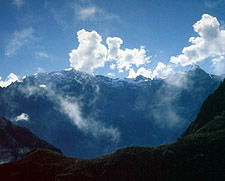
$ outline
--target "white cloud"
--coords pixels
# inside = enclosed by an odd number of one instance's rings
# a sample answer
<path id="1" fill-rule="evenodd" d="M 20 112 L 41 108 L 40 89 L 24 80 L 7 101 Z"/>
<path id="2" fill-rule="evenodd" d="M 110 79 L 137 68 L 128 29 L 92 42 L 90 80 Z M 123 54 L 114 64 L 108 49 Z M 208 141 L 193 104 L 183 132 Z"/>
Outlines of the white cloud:
<path id="1" fill-rule="evenodd" d="M 104 67 L 106 61 L 116 61 L 110 65 L 110 68 L 113 69 L 117 68 L 119 72 L 123 72 L 123 69 L 129 70 L 133 66 L 139 67 L 139 66 L 150 62 L 150 57 L 146 55 L 146 51 L 142 45 L 139 49 L 135 48 L 131 49 L 126 48 L 125 50 L 120 49 L 120 45 L 124 42 L 120 38 L 116 37 L 109 37 L 105 40 L 108 46 L 108 50 L 102 43 L 102 39 L 100 35 L 96 31 L 88 32 L 84 29 L 77 32 L 78 40 L 79 44 L 77 49 L 75 49 L 69 54 L 70 58 L 71 67 L 75 68 L 76 70 L 80 70 L 89 73 L 93 73 L 94 70 L 101 67 Z"/>
<path id="2" fill-rule="evenodd" d="M 108 37 L 106 40 L 106 42 L 108 46 L 108 59 L 113 60 L 118 59 L 118 58 L 120 55 L 120 47 L 123 42 L 122 39 L 121 39 L 118 37 Z M 113 67 L 111 68 L 115 68 L 114 65 L 116 64 L 112 64 Z"/>
<path id="3" fill-rule="evenodd" d="M 107 12 L 103 9 L 100 8 L 92 3 L 88 3 L 88 5 L 86 4 L 85 6 L 80 4 L 74 3 L 73 2 L 70 6 L 70 8 L 72 8 L 74 12 L 75 18 L 76 19 L 84 21 L 90 20 L 93 21 L 104 21 L 106 20 L 110 21 L 114 20 L 119 22 L 121 21 L 120 17 L 114 14 Z"/>
<path id="4" fill-rule="evenodd" d="M 144 68 L 145 67 L 142 67 L 138 69 L 136 73 L 135 72 L 132 68 L 131 70 L 130 68 L 128 78 L 135 78 L 140 75 L 141 75 L 148 78 L 153 78 L 152 71 Z"/>
<path id="5" fill-rule="evenodd" d="M 222 30 L 218 21 L 216 18 L 211 16 L 207 14 L 204 14 L 201 19 L 201 20 L 194 24 L 193 27 L 194 27 L 194 31 L 198 33 L 200 35 L 197 37 L 192 37 L 188 40 L 193 44 L 191 45 L 183 48 L 182 53 L 181 55 L 171 57 L 170 62 L 177 64 L 179 64 L 182 66 L 192 65 L 202 61 L 205 59 L 210 58 L 217 58 L 225 55 L 225 30 Z"/>
<path id="6" fill-rule="evenodd" d="M 21 8 L 24 4 L 25 6 L 25 0 L 13 0 L 12 3 L 14 5 L 18 7 L 16 8 Z"/>
<path id="7" fill-rule="evenodd" d="M 110 69 L 113 70 L 117 67 L 116 66 L 113 62 L 110 66 Z"/>
<path id="8" fill-rule="evenodd" d="M 213 71 L 217 74 L 221 74 L 225 73 L 225 57 L 224 56 L 220 56 L 220 57 L 212 59 L 212 63 Z"/>
<path id="9" fill-rule="evenodd" d="M 13 35 L 12 39 L 11 40 L 7 46 L 5 50 L 5 55 L 7 56 L 11 56 L 15 55 L 18 50 L 25 45 L 31 40 L 35 37 L 33 35 L 34 31 L 32 27 L 29 28 L 25 29 L 24 29 L 20 31 L 16 31 Z"/>
<path id="10" fill-rule="evenodd" d="M 81 107 L 82 103 L 78 102 L 80 98 L 75 99 L 74 97 L 64 97 L 59 94 L 56 93 L 51 87 L 52 86 L 48 86 L 47 92 L 46 96 L 51 100 L 55 102 L 59 110 L 67 116 L 73 125 L 74 125 L 83 132 L 89 134 L 90 134 L 96 138 L 106 138 L 116 143 L 119 141 L 120 137 L 120 133 L 117 128 L 115 128 L 109 125 L 109 126 L 95 119 L 95 116 L 88 115 L 90 116 L 88 117 L 83 115 Z M 46 87 L 47 89 L 46 85 L 33 86 L 28 84 L 28 85 L 20 87 L 20 91 L 27 97 L 34 95 L 41 94 L 43 93 L 39 90 Z M 96 101 L 98 92 L 99 91 L 99 87 L 94 84 L 90 85 L 95 87 L 94 93 L 95 97 L 91 100 L 90 100 L 89 104 L 93 104 Z M 24 114 L 22 118 L 26 117 Z"/>
<path id="11" fill-rule="evenodd" d="M 88 32 L 83 29 L 79 31 L 78 30 L 77 35 L 79 44 L 77 49 L 71 50 L 73 51 L 69 54 L 70 58 L 70 63 L 71 67 L 74 67 L 74 69 L 79 70 L 86 72 L 91 73 L 97 68 L 104 67 L 105 62 L 108 60 L 106 60 L 107 52 L 107 48 L 100 42 L 102 42 L 102 38 L 101 37 L 96 31 Z"/>
<path id="12" fill-rule="evenodd" d="M 156 67 L 153 71 L 149 69 L 145 69 L 144 67 L 139 68 L 135 74 L 135 71 L 132 69 L 130 69 L 129 73 L 128 78 L 135 78 L 140 75 L 145 76 L 143 77 L 152 78 L 150 79 L 157 77 L 162 77 L 170 75 L 174 73 L 174 72 L 173 68 L 169 65 L 166 65 L 161 62 L 158 62 L 157 66 Z"/>
<path id="13" fill-rule="evenodd" d="M 15 120 L 15 121 L 19 121 L 23 120 L 24 121 L 28 121 L 29 119 L 29 115 L 25 113 L 22 113 L 22 114 L 16 117 Z"/>
<path id="14" fill-rule="evenodd" d="M 59 96 L 54 96 L 54 98 L 58 99 L 59 103 L 59 105 L 61 108 L 60 110 L 67 115 L 71 119 L 73 124 L 77 126 L 77 128 L 87 133 L 91 133 L 94 136 L 98 138 L 99 137 L 106 137 L 110 139 L 114 142 L 118 142 L 120 137 L 120 135 L 119 131 L 115 128 L 111 127 L 107 127 L 105 126 L 101 123 L 93 119 L 84 118 L 80 109 L 79 104 L 74 101 L 67 99 L 63 98 Z"/>
<path id="15" fill-rule="evenodd" d="M 43 84 L 39 85 L 40 88 L 45 88 L 46 90 L 47 86 Z"/>
<path id="16" fill-rule="evenodd" d="M 8 86 L 12 83 L 19 80 L 18 76 L 14 75 L 16 74 L 10 73 L 6 80 L 4 81 L 1 80 L 2 79 L 0 76 L 0 83 L 0 87 L 7 87 Z"/>
<path id="17" fill-rule="evenodd" d="M 97 8 L 95 6 L 91 6 L 89 7 L 81 8 L 78 13 L 80 19 L 84 20 L 92 18 L 94 18 L 96 13 L 97 13 Z"/>
<path id="18" fill-rule="evenodd" d="M 15 120 L 16 121 L 24 120 L 27 121 L 29 120 L 29 115 L 25 113 L 22 113 L 22 114 L 16 117 Z"/>
<path id="19" fill-rule="evenodd" d="M 106 40 L 106 42 L 108 46 L 108 59 L 111 60 L 115 60 L 116 62 L 117 69 L 121 71 L 123 69 L 130 70 L 133 64 L 134 65 L 137 67 L 139 67 L 139 66 L 150 62 L 150 57 L 148 56 L 146 56 L 146 51 L 142 45 L 140 48 L 141 49 L 133 48 L 135 49 L 130 49 L 126 48 L 125 50 L 122 50 L 120 47 L 123 42 L 120 38 L 116 37 L 108 37 Z M 115 68 L 113 64 L 111 68 Z"/>
<path id="20" fill-rule="evenodd" d="M 111 77 L 115 77 L 115 74 L 110 72 L 111 73 L 106 74 Z"/>
<path id="21" fill-rule="evenodd" d="M 71 71 L 73 69 L 71 68 L 66 68 L 65 71 Z"/>
<path id="22" fill-rule="evenodd" d="M 171 66 L 167 65 L 163 64 L 165 63 L 159 62 L 158 62 L 157 66 L 153 72 L 153 77 L 161 77 L 170 75 L 174 73 L 173 68 Z"/>
<path id="23" fill-rule="evenodd" d="M 137 67 L 144 64 L 149 63 L 150 57 L 147 57 L 146 55 L 146 51 L 142 45 L 140 48 L 141 49 L 133 48 L 135 49 L 130 49 L 126 48 L 125 50 L 121 50 L 119 51 L 120 53 L 119 57 L 116 61 L 117 63 L 117 67 L 119 70 L 125 68 L 127 70 L 129 70 L 134 64 Z"/>

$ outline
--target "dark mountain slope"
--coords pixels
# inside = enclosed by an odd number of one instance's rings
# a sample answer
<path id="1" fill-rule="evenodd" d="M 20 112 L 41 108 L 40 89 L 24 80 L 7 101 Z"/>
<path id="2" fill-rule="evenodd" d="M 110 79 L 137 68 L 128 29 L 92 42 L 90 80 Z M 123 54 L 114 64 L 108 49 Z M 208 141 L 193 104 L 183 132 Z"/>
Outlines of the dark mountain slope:
<path id="1" fill-rule="evenodd" d="M 224 108 L 220 112 L 216 111 L 213 113 L 206 111 L 205 114 L 211 116 L 211 119 L 208 119 L 203 122 L 198 122 L 197 118 L 192 125 L 186 130 L 190 130 L 193 124 L 202 125 L 183 136 L 177 141 L 175 143 L 154 147 L 131 147 L 120 149 L 109 155 L 98 157 L 94 159 L 78 159 L 65 157 L 50 151 L 44 150 L 35 150 L 26 155 L 23 159 L 9 163 L 0 166 L 0 177 L 4 180 L 155 180 L 201 180 L 215 180 L 220 181 L 224 180 L 225 172 L 225 125 L 224 123 L 225 119 Z M 210 102 L 210 106 L 216 106 L 217 102 L 212 99 L 212 96 L 219 97 L 219 100 L 224 100 L 225 96 L 220 88 L 225 85 L 224 81 L 220 86 L 203 104 L 201 110 Z"/>
<path id="2" fill-rule="evenodd" d="M 0 177 L 4 180 L 65 180 L 169 180 L 223 180 L 225 167 L 224 163 L 225 145 L 225 130 L 221 130 L 215 133 L 192 135 L 186 137 L 173 144 L 152 148 L 148 147 L 130 147 L 118 150 L 112 154 L 88 160 L 69 158 L 53 152 L 45 150 L 34 150 L 28 154 L 21 160 L 1 165 L 0 168 Z"/>
<path id="3" fill-rule="evenodd" d="M 183 136 L 185 136 L 191 134 L 195 132 L 204 126 L 204 125 L 209 124 L 208 127 L 213 123 L 214 124 L 217 122 L 222 124 L 223 123 L 222 119 L 223 121 L 225 110 L 225 81 L 223 81 L 220 85 L 215 92 L 210 95 L 209 96 L 204 102 L 198 114 L 196 119 L 191 124 L 188 128 L 183 134 Z M 209 123 L 210 121 L 214 121 L 210 123 Z"/>
<path id="4" fill-rule="evenodd" d="M 15 125 L 8 120 L 2 117 L 0 117 L 0 162 L 6 162 L 10 161 L 15 160 L 22 157 L 28 152 L 32 149 L 37 148 L 44 148 L 49 149 L 53 151 L 61 153 L 61 151 L 46 142 L 42 140 L 41 140 L 26 128 L 18 126 Z"/>

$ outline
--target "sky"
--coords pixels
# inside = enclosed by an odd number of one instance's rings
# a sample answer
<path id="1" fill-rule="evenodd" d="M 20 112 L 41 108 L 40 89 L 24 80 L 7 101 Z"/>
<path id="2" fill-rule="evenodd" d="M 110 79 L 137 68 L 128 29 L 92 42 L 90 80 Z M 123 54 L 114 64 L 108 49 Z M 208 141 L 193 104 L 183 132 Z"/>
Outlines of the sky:
<path id="1" fill-rule="evenodd" d="M 179 72 L 186 71 L 193 65 L 197 64 L 207 72 L 213 74 L 219 75 L 225 73 L 225 0 L 124 0 L 33 0 L 0 0 L 0 86 L 4 87 L 17 80 L 27 75 L 32 75 L 36 73 L 58 71 L 71 68 L 91 74 L 108 76 L 114 78 L 134 78 L 139 75 L 142 75 L 149 78 L 162 77 Z"/>

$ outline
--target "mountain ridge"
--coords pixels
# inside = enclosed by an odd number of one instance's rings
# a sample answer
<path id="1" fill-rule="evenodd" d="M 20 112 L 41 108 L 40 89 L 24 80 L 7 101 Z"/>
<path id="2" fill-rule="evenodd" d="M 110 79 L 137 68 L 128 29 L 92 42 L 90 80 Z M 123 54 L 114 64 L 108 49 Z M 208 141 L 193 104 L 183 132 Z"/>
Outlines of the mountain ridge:
<path id="1" fill-rule="evenodd" d="M 61 149 L 68 156 L 91 158 L 112 152 L 117 148 L 134 145 L 147 145 L 154 146 L 175 141 L 184 131 L 196 116 L 204 99 L 217 88 L 222 78 L 217 76 L 213 76 L 208 74 L 198 67 L 184 73 L 180 73 L 163 79 L 149 79 L 142 77 L 138 77 L 135 79 L 113 79 L 106 77 L 89 75 L 75 70 L 54 72 L 50 73 L 41 73 L 27 77 L 21 82 L 15 82 L 8 87 L 0 90 L 0 114 L 13 121 L 18 125 L 25 127 L 29 129 L 42 139 Z M 25 121 L 24 120 L 14 121 L 17 116 L 24 113 L 29 116 L 29 120 Z M 87 150 L 93 150 L 91 153 Z M 64 140 L 68 140 L 66 144 Z"/>

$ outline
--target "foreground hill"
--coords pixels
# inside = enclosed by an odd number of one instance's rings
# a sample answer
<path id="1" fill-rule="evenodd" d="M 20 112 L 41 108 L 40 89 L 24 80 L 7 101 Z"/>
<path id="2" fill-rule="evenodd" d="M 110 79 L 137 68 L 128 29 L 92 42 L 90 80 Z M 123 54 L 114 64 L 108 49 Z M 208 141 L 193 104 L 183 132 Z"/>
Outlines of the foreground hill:
<path id="1" fill-rule="evenodd" d="M 2 165 L 0 167 L 0 177 L 4 180 L 205 180 L 224 180 L 225 172 L 225 123 L 225 118 L 224 114 L 225 108 L 223 104 L 225 100 L 225 95 L 223 90 L 225 83 L 224 81 L 215 92 L 207 98 L 202 106 L 201 111 L 206 117 L 211 116 L 211 120 L 199 121 L 198 116 L 196 119 L 179 140 L 173 143 L 156 147 L 131 147 L 120 149 L 109 155 L 98 157 L 94 159 L 81 159 L 65 157 L 57 153 L 45 150 L 33 150 L 20 160 Z M 212 107 L 223 108 L 218 111 L 207 109 L 203 109 L 208 103 Z M 219 97 L 219 102 L 215 101 L 214 97 Z M 192 129 L 193 126 L 197 129 Z"/>
<path id="2" fill-rule="evenodd" d="M 21 127 L 15 125 L 8 120 L 2 117 L 0 117 L 0 163 L 8 162 L 14 160 L 16 160 L 24 156 L 26 153 L 35 148 L 43 148 L 51 150 L 57 152 L 61 153 L 61 151 L 44 141 L 40 139 L 31 132 L 26 128 Z"/>
<path id="3" fill-rule="evenodd" d="M 0 88 L 0 114 L 11 120 L 16 124 L 30 129 L 34 134 L 63 151 L 65 155 L 74 157 L 91 158 L 112 152 L 119 148 L 135 145 L 146 146 L 155 146 L 175 141 L 184 132 L 191 122 L 196 116 L 203 102 L 220 84 L 222 77 L 208 74 L 198 66 L 194 66 L 189 71 L 171 76 L 161 79 L 148 79 L 140 76 L 135 79 L 112 79 L 102 76 L 95 76 L 83 73 L 75 70 L 46 73 L 42 73 L 24 78 L 21 82 L 16 82 L 5 88 Z M 26 115 L 26 119 L 17 119 L 22 115 Z"/>

